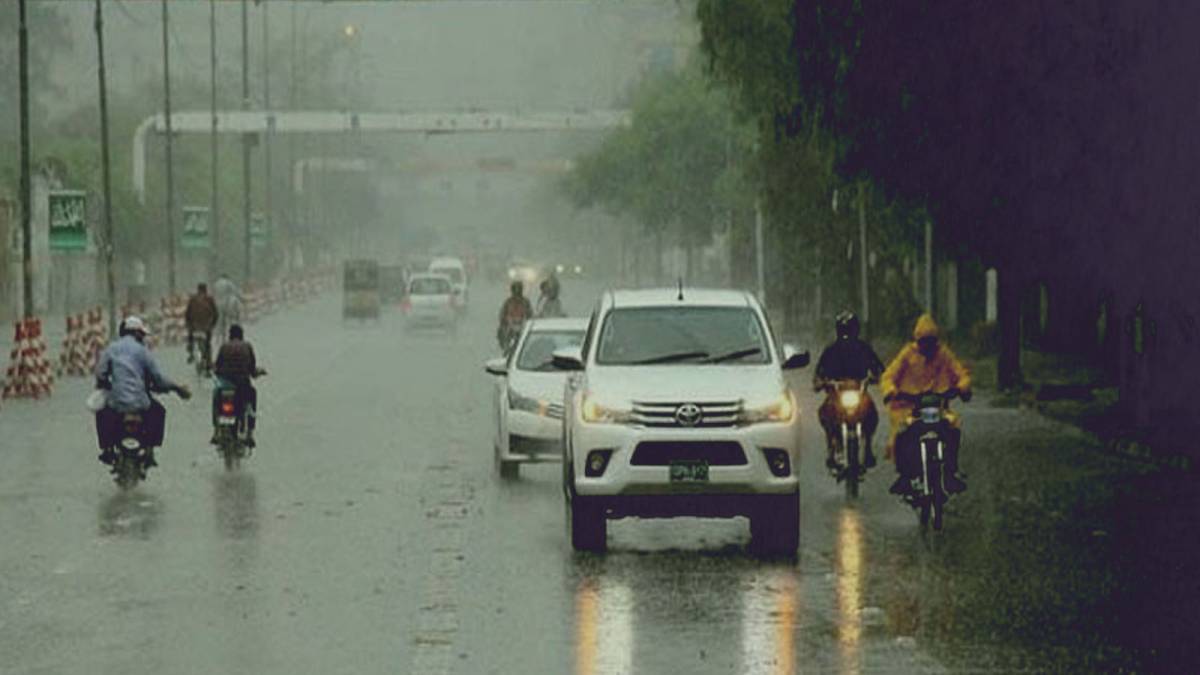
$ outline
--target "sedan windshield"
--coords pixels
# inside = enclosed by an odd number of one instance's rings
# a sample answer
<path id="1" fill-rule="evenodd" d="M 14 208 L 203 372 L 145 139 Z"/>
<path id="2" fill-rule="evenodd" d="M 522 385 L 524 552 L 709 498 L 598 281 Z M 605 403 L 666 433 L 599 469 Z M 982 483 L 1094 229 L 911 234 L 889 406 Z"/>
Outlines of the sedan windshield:
<path id="1" fill-rule="evenodd" d="M 652 307 L 619 309 L 609 312 L 599 339 L 597 362 L 602 365 L 633 365 L 705 363 L 718 364 L 761 364 L 769 362 L 769 351 L 761 323 L 753 310 L 743 307 Z"/>
<path id="2" fill-rule="evenodd" d="M 554 352 L 561 349 L 577 347 L 582 343 L 583 331 L 534 331 L 527 338 L 519 356 L 517 365 L 519 370 L 540 371 L 547 371 L 554 370 L 553 361 Z"/>

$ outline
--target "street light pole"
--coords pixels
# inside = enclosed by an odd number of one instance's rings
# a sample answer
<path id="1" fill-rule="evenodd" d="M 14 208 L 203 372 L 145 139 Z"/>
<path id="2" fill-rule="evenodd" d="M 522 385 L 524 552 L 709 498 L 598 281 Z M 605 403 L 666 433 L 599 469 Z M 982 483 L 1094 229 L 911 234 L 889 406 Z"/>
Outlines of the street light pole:
<path id="1" fill-rule="evenodd" d="M 249 285 L 251 278 L 251 193 L 250 162 L 251 156 L 250 135 L 246 133 L 242 135 L 243 175 L 243 225 L 244 229 L 243 252 L 243 283 Z M 248 26 L 248 0 L 242 0 L 241 5 L 242 17 L 242 110 L 250 110 Z"/>
<path id="2" fill-rule="evenodd" d="M 166 197 L 165 204 L 168 252 L 168 282 L 169 294 L 173 296 L 176 292 L 176 245 L 173 218 L 175 206 L 174 201 L 173 168 L 173 147 L 169 49 L 169 24 L 167 0 L 161 0 L 162 18 L 163 62 L 165 129 Z"/>
<path id="3" fill-rule="evenodd" d="M 220 242 L 219 193 L 217 91 L 216 26 L 216 0 L 210 0 L 210 25 L 211 115 L 210 157 L 211 171 L 211 198 L 209 216 L 210 246 L 208 268 L 209 278 L 215 277 L 217 272 L 217 260 Z"/>
<path id="4" fill-rule="evenodd" d="M 26 0 L 19 0 L 19 17 L 18 40 L 19 63 L 20 167 L 20 202 L 22 237 L 22 317 L 31 319 L 34 315 L 32 269 L 31 192 L 29 113 L 28 42 Z"/>
<path id="5" fill-rule="evenodd" d="M 272 160 L 271 147 L 273 136 L 273 127 L 269 125 L 264 136 L 263 148 L 265 168 L 264 179 L 264 227 L 268 233 L 271 229 L 273 219 L 272 198 Z M 262 42 L 263 64 L 263 76 L 264 108 L 268 113 L 271 109 L 270 88 L 270 59 L 269 0 L 262 0 L 262 16 L 263 38 Z"/>
<path id="6" fill-rule="evenodd" d="M 100 110 L 103 198 L 104 206 L 103 210 L 105 237 L 104 251 L 106 262 L 106 269 L 109 317 L 108 326 L 110 335 L 116 335 L 116 295 L 114 269 L 114 260 L 115 246 L 112 217 L 111 181 L 105 59 L 103 36 L 102 0 L 95 0 L 95 29 L 97 37 L 99 100 Z"/>
<path id="7" fill-rule="evenodd" d="M 865 185 L 859 195 L 859 232 L 860 264 L 860 277 L 862 324 L 868 326 L 870 319 L 870 306 L 868 274 L 868 256 L 865 208 L 866 198 Z"/>

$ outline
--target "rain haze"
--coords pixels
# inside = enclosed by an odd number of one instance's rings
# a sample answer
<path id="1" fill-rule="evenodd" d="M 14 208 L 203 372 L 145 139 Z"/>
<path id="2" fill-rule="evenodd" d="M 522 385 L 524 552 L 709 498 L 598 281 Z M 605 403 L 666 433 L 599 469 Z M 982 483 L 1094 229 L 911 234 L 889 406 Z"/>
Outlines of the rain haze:
<path id="1" fill-rule="evenodd" d="M 956 6 L 846 0 L 7 0 L 0 4 L 0 576 L 0 673 L 690 673 L 1195 672 L 1197 668 L 1197 407 L 1187 375 L 1200 371 L 1200 292 L 1188 273 L 1198 255 L 1194 36 L 1200 10 L 1120 0 L 1091 7 Z"/>

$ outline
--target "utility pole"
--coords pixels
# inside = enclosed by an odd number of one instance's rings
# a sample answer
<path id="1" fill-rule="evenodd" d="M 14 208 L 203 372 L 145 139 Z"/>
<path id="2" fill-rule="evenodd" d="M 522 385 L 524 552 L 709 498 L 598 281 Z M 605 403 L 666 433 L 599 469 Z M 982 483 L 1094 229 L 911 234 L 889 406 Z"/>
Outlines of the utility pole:
<path id="1" fill-rule="evenodd" d="M 165 126 L 166 132 L 165 143 L 166 195 L 165 204 L 168 251 L 168 282 L 169 294 L 173 296 L 176 292 L 176 242 L 173 218 L 175 207 L 173 177 L 173 146 L 169 48 L 169 33 L 168 0 L 161 0 L 162 18 L 163 64 Z"/>
<path id="2" fill-rule="evenodd" d="M 933 280 L 933 269 L 932 265 L 933 249 L 932 222 L 928 219 L 925 224 L 925 229 L 924 246 L 925 250 L 924 291 L 924 308 L 926 312 L 932 313 L 933 309 L 933 292 L 932 288 Z"/>
<path id="3" fill-rule="evenodd" d="M 764 260 L 763 223 L 763 217 L 760 199 L 756 198 L 754 207 L 755 215 L 755 238 L 756 260 L 756 290 L 759 301 L 765 305 L 766 299 Z"/>
<path id="4" fill-rule="evenodd" d="M 870 318 L 869 287 L 868 282 L 868 255 L 865 212 L 866 194 L 865 184 L 859 192 L 859 228 L 861 303 L 862 323 L 865 327 L 869 324 Z"/>
<path id="5" fill-rule="evenodd" d="M 244 230 L 243 253 L 243 284 L 248 285 L 251 279 L 251 196 L 250 161 L 251 157 L 250 134 L 244 133 L 242 137 L 243 173 L 243 226 Z M 241 0 L 242 38 L 242 110 L 250 110 L 248 24 L 248 0 Z"/>
<path id="6" fill-rule="evenodd" d="M 295 111 L 297 107 L 297 3 L 293 1 L 290 5 L 290 84 L 288 88 L 288 111 Z M 288 211 L 289 245 L 298 220 L 298 207 L 294 189 L 291 185 L 286 192 L 289 206 Z M 287 168 L 294 169 L 296 160 L 296 149 L 295 134 L 287 134 L 288 144 Z"/>
<path id="7" fill-rule="evenodd" d="M 29 114 L 28 43 L 26 0 L 19 0 L 19 27 L 18 32 L 19 76 L 20 140 L 20 202 L 22 237 L 22 317 L 31 319 L 34 314 L 32 268 L 31 193 Z"/>
<path id="8" fill-rule="evenodd" d="M 218 142 L 217 91 L 216 26 L 216 0 L 210 0 L 210 27 L 211 111 L 210 159 L 211 169 L 211 198 L 209 216 L 210 245 L 208 271 L 210 278 L 216 277 L 217 271 L 217 261 L 220 243 Z"/>
<path id="9" fill-rule="evenodd" d="M 106 268 L 109 317 L 108 326 L 110 335 L 117 335 L 116 318 L 117 308 L 114 269 L 115 246 L 112 217 L 111 182 L 108 115 L 103 27 L 102 0 L 95 0 L 95 29 L 97 37 L 98 57 L 98 72 L 101 138 L 103 197 L 104 206 L 103 210 L 105 237 L 104 253 L 106 261 Z"/>
<path id="10" fill-rule="evenodd" d="M 271 148 L 273 136 L 273 126 L 269 125 L 263 139 L 263 148 L 265 168 L 264 179 L 264 227 L 268 233 L 271 229 L 273 219 L 272 196 L 272 159 Z M 269 13 L 270 1 L 262 0 L 262 17 L 263 37 L 262 41 L 264 108 L 268 113 L 271 109 L 270 88 L 270 46 Z"/>

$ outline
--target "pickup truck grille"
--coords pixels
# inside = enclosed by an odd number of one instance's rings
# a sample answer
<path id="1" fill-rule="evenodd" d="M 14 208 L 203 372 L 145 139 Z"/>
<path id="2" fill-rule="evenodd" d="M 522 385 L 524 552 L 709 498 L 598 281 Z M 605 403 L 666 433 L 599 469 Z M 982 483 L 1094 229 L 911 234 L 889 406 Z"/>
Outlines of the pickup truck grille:
<path id="1" fill-rule="evenodd" d="M 719 428 L 736 426 L 742 408 L 741 401 L 711 402 L 703 403 L 681 402 L 633 402 L 633 417 L 635 423 L 649 427 L 688 428 Z M 684 405 L 694 405 L 699 408 L 700 416 L 698 423 L 688 425 L 679 421 L 677 413 Z"/>
<path id="2" fill-rule="evenodd" d="M 647 441 L 639 443 L 635 448 L 630 463 L 635 466 L 666 466 L 675 461 L 705 461 L 712 466 L 738 466 L 748 464 L 747 459 L 740 444 L 732 441 Z"/>

